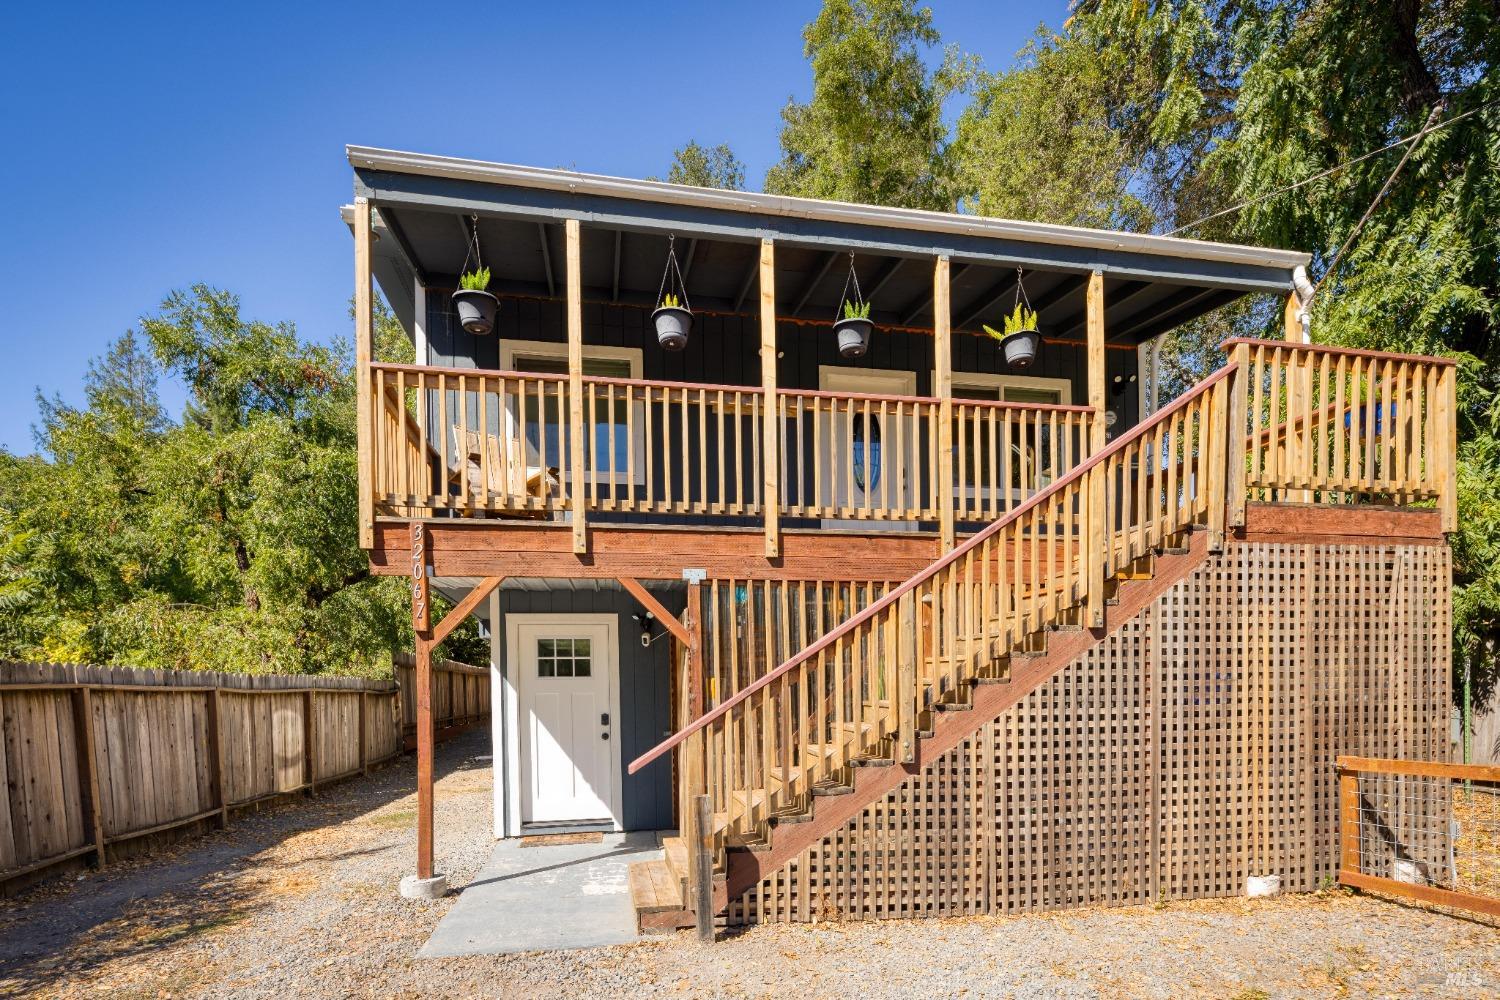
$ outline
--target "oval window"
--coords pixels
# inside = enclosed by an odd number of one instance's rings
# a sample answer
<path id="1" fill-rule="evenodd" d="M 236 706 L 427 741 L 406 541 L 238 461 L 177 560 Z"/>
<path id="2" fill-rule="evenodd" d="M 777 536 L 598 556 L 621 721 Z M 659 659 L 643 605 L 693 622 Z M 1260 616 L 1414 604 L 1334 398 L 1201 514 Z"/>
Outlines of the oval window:
<path id="1" fill-rule="evenodd" d="M 879 485 L 882 467 L 881 452 L 881 431 L 879 419 L 872 415 L 867 421 L 864 414 L 855 414 L 852 423 L 852 443 L 853 447 L 852 466 L 855 483 L 862 492 L 869 492 Z"/>

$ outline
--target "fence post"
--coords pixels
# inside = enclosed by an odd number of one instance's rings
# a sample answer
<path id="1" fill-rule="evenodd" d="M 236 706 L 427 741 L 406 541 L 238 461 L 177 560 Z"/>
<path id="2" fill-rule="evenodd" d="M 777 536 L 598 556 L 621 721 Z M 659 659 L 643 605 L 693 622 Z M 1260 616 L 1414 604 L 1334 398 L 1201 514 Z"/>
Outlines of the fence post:
<path id="1" fill-rule="evenodd" d="M 713 917 L 712 850 L 712 809 L 709 795 L 697 795 L 694 800 L 694 871 L 695 875 L 694 906 L 698 939 L 703 942 L 714 941 Z"/>
<path id="2" fill-rule="evenodd" d="M 224 780 L 224 759 L 222 729 L 222 711 L 220 690 L 216 685 L 208 694 L 206 701 L 208 728 L 209 753 L 211 762 L 210 775 L 213 802 L 219 810 L 219 825 L 222 830 L 228 826 L 228 794 Z"/>
<path id="3" fill-rule="evenodd" d="M 93 726 L 92 700 L 90 689 L 86 686 L 74 690 L 70 696 L 75 732 L 75 740 L 83 824 L 93 839 L 98 868 L 102 869 L 106 863 L 106 853 Z"/>
<path id="4" fill-rule="evenodd" d="M 1346 769 L 1341 761 L 1338 766 L 1340 794 L 1340 872 L 1358 873 L 1360 868 L 1358 772 Z"/>
<path id="5" fill-rule="evenodd" d="M 314 692 L 310 689 L 306 689 L 303 698 L 303 726 L 305 783 L 308 794 L 313 794 L 316 790 L 317 765 L 315 743 L 317 735 L 314 714 Z"/>
<path id="6" fill-rule="evenodd" d="M 1246 503 L 1247 394 L 1251 374 L 1249 368 L 1249 345 L 1236 344 L 1231 355 L 1235 369 L 1229 376 L 1231 383 L 1228 418 L 1225 434 L 1227 469 L 1225 488 L 1227 498 L 1226 517 L 1226 529 L 1244 527 Z"/>

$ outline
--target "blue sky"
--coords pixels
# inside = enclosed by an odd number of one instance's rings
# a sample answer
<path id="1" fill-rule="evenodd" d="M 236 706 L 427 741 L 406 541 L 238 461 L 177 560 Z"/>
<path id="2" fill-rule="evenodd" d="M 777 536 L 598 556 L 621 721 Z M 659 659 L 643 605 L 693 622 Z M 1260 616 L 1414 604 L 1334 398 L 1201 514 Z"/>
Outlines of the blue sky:
<path id="1" fill-rule="evenodd" d="M 201 280 L 240 293 L 247 316 L 296 322 L 301 335 L 322 340 L 347 332 L 352 275 L 351 242 L 336 213 L 352 189 L 343 144 L 354 143 L 633 176 L 665 173 L 673 149 L 692 137 L 705 144 L 728 142 L 745 162 L 752 187 L 776 157 L 780 109 L 789 97 L 806 98 L 812 81 L 801 50 L 801 29 L 817 12 L 817 2 L 586 3 L 420 5 L 411 3 L 102 4 L 16 5 L 0 38 L 0 189 L 10 194 L 0 225 L 0 295 L 7 360 L 0 368 L 0 448 L 29 453 L 37 387 L 76 403 L 87 362 L 173 290 Z M 942 36 L 1001 69 L 1040 22 L 1057 25 L 1066 14 L 1063 0 L 1032 4 L 976 2 L 932 3 Z M 164 385 L 164 397 L 176 410 L 181 390 Z"/>

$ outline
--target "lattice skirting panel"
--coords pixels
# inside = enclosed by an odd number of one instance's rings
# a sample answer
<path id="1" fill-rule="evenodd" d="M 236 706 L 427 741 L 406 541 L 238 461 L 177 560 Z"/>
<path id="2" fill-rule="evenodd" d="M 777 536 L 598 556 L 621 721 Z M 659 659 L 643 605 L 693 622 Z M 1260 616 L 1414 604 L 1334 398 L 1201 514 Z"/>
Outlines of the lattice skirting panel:
<path id="1" fill-rule="evenodd" d="M 729 906 L 730 923 L 933 916 L 1032 911 L 1243 894 L 1249 875 L 1279 874 L 1288 891 L 1312 890 L 1334 874 L 1338 829 L 1336 754 L 1447 760 L 1450 659 L 1450 565 L 1447 547 L 1250 543 L 1233 544 L 992 723 Z"/>

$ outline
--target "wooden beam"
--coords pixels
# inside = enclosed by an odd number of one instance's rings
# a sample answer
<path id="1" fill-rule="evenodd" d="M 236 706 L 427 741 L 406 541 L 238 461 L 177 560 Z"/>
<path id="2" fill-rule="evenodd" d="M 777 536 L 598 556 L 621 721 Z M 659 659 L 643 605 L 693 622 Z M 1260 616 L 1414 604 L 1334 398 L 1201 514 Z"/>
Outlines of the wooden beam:
<path id="1" fill-rule="evenodd" d="M 731 312 L 738 313 L 742 310 L 744 301 L 759 274 L 759 256 L 755 255 L 740 285 L 737 293 L 733 301 Z"/>
<path id="2" fill-rule="evenodd" d="M 1283 318 L 1284 324 L 1284 336 L 1286 341 L 1294 343 L 1304 343 L 1308 342 L 1297 314 L 1300 307 L 1300 301 L 1295 290 L 1288 294 L 1285 302 Z"/>
<path id="3" fill-rule="evenodd" d="M 442 642 L 492 592 L 503 583 L 505 577 L 493 576 L 485 579 L 477 585 L 431 630 L 430 637 L 434 645 Z"/>
<path id="4" fill-rule="evenodd" d="M 865 293 L 866 301 L 874 301 L 876 297 L 886 286 L 906 262 L 906 258 L 897 257 L 893 259 L 875 280 L 869 289 Z"/>
<path id="5" fill-rule="evenodd" d="M 1109 306 L 1117 311 L 1116 321 L 1132 321 L 1137 318 L 1133 316 L 1126 320 L 1118 315 L 1120 307 L 1138 297 L 1143 293 L 1153 287 L 1149 282 L 1140 281 L 1127 283 L 1110 295 Z M 1081 332 L 1085 332 L 1088 319 L 1087 305 L 1084 309 L 1071 315 L 1054 329 L 1052 335 L 1058 338 L 1069 338 Z"/>
<path id="6" fill-rule="evenodd" d="M 973 301 L 980 303 L 967 312 L 963 318 L 954 323 L 955 329 L 964 329 L 1002 301 L 1014 293 L 1017 282 L 1013 275 L 997 283 Z"/>
<path id="7" fill-rule="evenodd" d="M 546 224 L 538 223 L 537 226 L 547 288 L 549 297 L 555 297 L 555 280 L 550 255 L 550 248 Z"/>
<path id="8" fill-rule="evenodd" d="M 801 311 L 815 290 L 827 274 L 833 264 L 842 254 L 836 251 L 828 253 L 822 265 L 811 280 L 807 284 L 792 309 L 789 315 L 793 317 L 800 315 Z"/>
<path id="9" fill-rule="evenodd" d="M 955 542 L 955 485 L 953 481 L 953 414 L 951 308 L 950 301 L 951 279 L 950 257 L 941 254 L 935 261 L 932 294 L 933 309 L 935 393 L 939 400 L 937 447 L 937 470 L 941 545 L 944 552 L 952 549 Z"/>
<path id="10" fill-rule="evenodd" d="M 569 507 L 572 525 L 574 552 L 586 553 L 588 544 L 586 518 L 587 499 L 585 493 L 585 457 L 582 364 L 581 225 L 578 219 L 567 219 L 565 225 L 566 243 L 567 343 L 569 390 Z"/>
<path id="11" fill-rule="evenodd" d="M 765 553 L 767 557 L 776 557 L 780 551 L 780 456 L 781 452 L 779 406 L 777 395 L 777 356 L 775 274 L 775 247 L 772 240 L 766 239 L 761 242 L 759 275 L 760 289 L 760 360 L 763 394 L 763 416 L 762 501 L 764 513 Z"/>
<path id="12" fill-rule="evenodd" d="M 370 549 L 374 543 L 373 524 L 373 417 L 374 411 L 370 368 L 373 338 L 373 293 L 371 259 L 371 207 L 367 198 L 355 198 L 354 219 L 355 259 L 355 358 L 358 483 L 357 511 L 360 548 Z"/>
<path id="13" fill-rule="evenodd" d="M 632 577 L 622 576 L 617 578 L 621 585 L 664 625 L 671 634 L 684 644 L 689 644 L 692 640 L 691 634 L 678 618 L 670 613 L 645 587 Z"/>
<path id="14" fill-rule="evenodd" d="M 619 299 L 621 258 L 623 230 L 616 229 L 614 236 L 613 270 L 611 302 L 618 303 Z"/>
<path id="15" fill-rule="evenodd" d="M 704 568 L 709 576 L 742 579 L 903 580 L 929 565 L 940 553 L 938 538 L 933 533 L 877 531 L 861 532 L 802 529 L 783 531 L 777 557 L 765 556 L 763 528 L 598 524 L 590 527 L 590 552 L 584 556 L 572 552 L 569 526 L 559 522 L 443 519 L 425 521 L 433 574 L 440 578 L 506 576 L 612 579 L 627 575 L 639 580 L 681 580 L 684 568 Z M 383 518 L 377 522 L 377 543 L 369 558 L 373 574 L 409 575 L 408 523 Z"/>
<path id="16" fill-rule="evenodd" d="M 417 761 L 417 855 L 416 874 L 419 879 L 431 879 L 433 875 L 434 738 L 431 687 L 432 672 L 431 659 L 434 642 L 428 637 L 417 635 L 415 643 L 415 666 L 413 678 L 414 687 Z"/>
<path id="17" fill-rule="evenodd" d="M 681 275 L 683 290 L 685 295 L 698 244 L 698 238 L 694 237 L 689 240 L 688 247 L 681 266 Z"/>
<path id="18" fill-rule="evenodd" d="M 701 584 L 694 582 L 688 585 L 686 610 L 689 639 L 687 643 L 689 690 L 690 721 L 695 721 L 703 715 L 706 709 L 706 699 L 704 672 L 704 616 Z"/>
<path id="19" fill-rule="evenodd" d="M 902 325 L 909 325 L 931 305 L 934 313 L 934 324 L 936 324 L 940 307 L 937 301 L 935 288 L 921 296 L 903 311 Z M 952 281 L 964 274 L 973 264 L 964 263 L 955 268 L 945 264 L 948 283 L 943 294 L 947 295 Z M 951 328 L 951 315 L 944 314 L 943 321 Z M 948 261 L 948 257 L 944 254 L 940 259 Z M 951 305 L 947 308 L 951 310 Z"/>
<path id="20" fill-rule="evenodd" d="M 1104 279 L 1102 271 L 1094 270 L 1088 278 L 1086 296 L 1087 326 L 1087 370 L 1088 404 L 1093 410 L 1090 428 L 1090 456 L 1104 451 L 1106 440 L 1105 412 L 1107 404 L 1106 376 Z M 1090 570 L 1086 609 L 1089 625 L 1094 628 L 1102 627 L 1104 619 L 1104 585 L 1105 569 L 1103 555 L 1106 543 L 1105 469 L 1101 466 L 1089 473 L 1088 561 Z"/>

